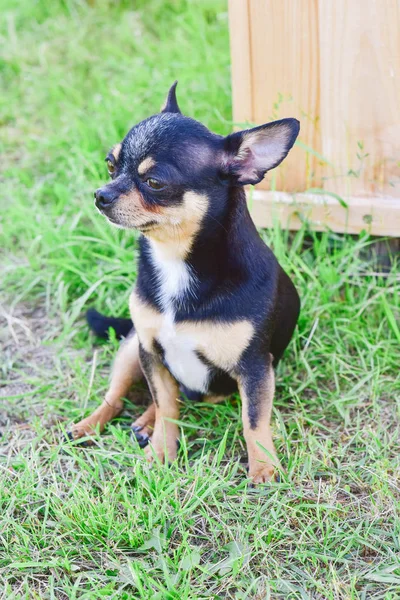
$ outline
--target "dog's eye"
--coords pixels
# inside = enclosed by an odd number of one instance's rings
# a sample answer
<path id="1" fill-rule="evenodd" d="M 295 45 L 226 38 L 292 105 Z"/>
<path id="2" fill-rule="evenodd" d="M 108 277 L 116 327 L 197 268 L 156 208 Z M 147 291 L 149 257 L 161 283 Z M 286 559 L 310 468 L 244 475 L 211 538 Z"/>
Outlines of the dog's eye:
<path id="1" fill-rule="evenodd" d="M 145 182 L 151 189 L 156 190 L 161 190 L 164 186 L 162 183 L 157 180 L 153 178 L 148 178 Z"/>
<path id="2" fill-rule="evenodd" d="M 110 160 L 107 160 L 107 168 L 110 175 L 112 175 L 115 171 L 116 168 L 114 163 Z"/>

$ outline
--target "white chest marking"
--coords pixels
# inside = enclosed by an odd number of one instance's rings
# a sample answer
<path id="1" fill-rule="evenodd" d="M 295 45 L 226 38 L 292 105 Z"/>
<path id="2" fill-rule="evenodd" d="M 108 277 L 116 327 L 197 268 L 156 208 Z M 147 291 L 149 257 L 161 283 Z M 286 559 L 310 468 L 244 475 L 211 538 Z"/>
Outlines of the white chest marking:
<path id="1" fill-rule="evenodd" d="M 166 362 L 170 371 L 177 380 L 191 390 L 206 392 L 208 388 L 209 374 L 209 369 L 198 357 L 195 351 L 196 343 L 194 337 L 177 331 L 175 320 L 174 301 L 184 302 L 186 296 L 190 302 L 190 297 L 195 296 L 196 278 L 184 261 L 174 256 L 168 257 L 163 256 L 156 245 L 152 245 L 152 259 L 158 273 L 159 285 L 159 299 L 162 305 L 163 321 L 157 336 L 159 342 L 164 350 Z"/>
<path id="2" fill-rule="evenodd" d="M 196 353 L 196 342 L 195 338 L 182 332 L 178 332 L 174 320 L 174 314 L 169 310 L 164 317 L 162 325 L 158 335 L 158 340 L 165 352 L 165 360 L 169 369 L 176 379 L 190 389 L 201 392 L 206 392 L 208 388 L 209 376 L 209 369 L 199 358 Z"/>
<path id="3" fill-rule="evenodd" d="M 162 305 L 163 313 L 170 309 L 173 300 L 182 300 L 186 294 L 189 296 L 195 294 L 194 289 L 196 285 L 196 280 L 190 270 L 190 267 L 181 259 L 173 255 L 169 257 L 165 256 L 157 244 L 151 243 L 151 258 L 158 274 L 159 288 L 159 299 Z"/>

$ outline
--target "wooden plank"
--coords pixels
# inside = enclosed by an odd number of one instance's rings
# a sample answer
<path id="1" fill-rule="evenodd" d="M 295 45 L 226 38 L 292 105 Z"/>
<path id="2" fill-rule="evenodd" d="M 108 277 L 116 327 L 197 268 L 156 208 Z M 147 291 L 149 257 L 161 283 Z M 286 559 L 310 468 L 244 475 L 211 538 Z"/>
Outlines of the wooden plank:
<path id="1" fill-rule="evenodd" d="M 319 65 L 318 42 L 318 0 L 250 0 L 250 35 L 253 84 L 253 108 L 255 122 L 259 124 L 275 119 L 286 117 L 297 117 L 301 122 L 300 141 L 317 152 L 321 149 L 319 125 Z M 320 186 L 319 161 L 316 156 L 296 146 L 285 161 L 269 179 L 271 183 L 265 181 L 259 186 L 286 191 L 303 191 L 307 188 Z"/>
<path id="2" fill-rule="evenodd" d="M 336 199 L 331 196 L 302 193 L 293 194 L 260 190 L 253 190 L 248 196 L 250 212 L 254 221 L 258 227 L 271 227 L 278 221 L 282 227 L 298 231 L 306 221 L 310 228 L 317 231 L 331 230 L 335 232 L 357 234 L 363 229 L 375 236 L 389 236 L 400 237 L 400 201 L 388 196 L 374 197 L 353 197 L 348 199 L 348 209 L 342 207 Z"/>
<path id="3" fill-rule="evenodd" d="M 400 198 L 400 0 L 364 0 L 360 2 L 345 0 L 319 0 L 320 61 L 320 93 L 322 152 L 335 168 L 325 168 L 325 188 L 345 196 L 386 195 Z"/>
<path id="4" fill-rule="evenodd" d="M 229 10 L 230 45 L 231 57 L 232 90 L 233 110 L 233 116 L 234 122 L 240 124 L 251 123 L 253 120 L 252 97 L 252 72 L 250 52 L 250 43 L 249 0 L 229 0 L 228 6 Z"/>

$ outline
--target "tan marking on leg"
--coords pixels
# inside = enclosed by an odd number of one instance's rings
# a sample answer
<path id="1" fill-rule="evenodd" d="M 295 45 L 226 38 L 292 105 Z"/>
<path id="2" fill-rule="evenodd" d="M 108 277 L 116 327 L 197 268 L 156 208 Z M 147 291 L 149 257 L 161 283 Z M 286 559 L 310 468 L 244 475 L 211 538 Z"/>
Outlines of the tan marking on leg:
<path id="1" fill-rule="evenodd" d="M 115 407 L 112 407 L 104 400 L 100 406 L 89 416 L 76 424 L 72 425 L 71 432 L 74 439 L 78 439 L 85 436 L 94 436 L 98 427 L 100 434 L 104 429 L 105 425 L 119 414 L 123 408 L 123 402 L 119 408 Z"/>
<path id="2" fill-rule="evenodd" d="M 258 390 L 255 390 L 253 398 L 249 398 L 245 390 L 244 382 L 239 379 L 238 384 L 242 402 L 242 415 L 244 435 L 247 447 L 249 464 L 249 477 L 256 483 L 261 483 L 269 481 L 274 477 L 275 467 L 280 468 L 280 464 L 276 454 L 270 427 L 270 423 L 275 386 L 274 373 L 271 363 L 265 373 L 265 378 Z M 249 407 L 250 401 L 257 402 L 259 407 L 260 414 L 256 427 L 252 428 L 250 424 L 249 415 Z M 260 446 L 265 447 L 266 453 Z"/>
<path id="3" fill-rule="evenodd" d="M 148 156 L 138 165 L 138 171 L 139 175 L 143 175 L 153 167 L 154 167 L 156 163 L 155 161 L 152 157 Z"/>
<path id="4" fill-rule="evenodd" d="M 122 145 L 123 144 L 119 143 L 112 148 L 111 153 L 114 157 L 116 162 L 117 162 L 119 157 Z"/>
<path id="5" fill-rule="evenodd" d="M 88 435 L 93 435 L 98 427 L 102 432 L 107 422 L 116 417 L 123 409 L 124 403 L 122 399 L 126 394 L 132 384 L 142 378 L 142 373 L 139 360 L 139 345 L 137 335 L 135 334 L 125 339 L 122 343 L 115 359 L 112 371 L 110 385 L 103 402 L 92 414 L 78 423 L 72 426 L 72 434 L 75 439 Z"/>
<path id="6" fill-rule="evenodd" d="M 152 402 L 145 412 L 132 423 L 132 427 L 140 427 L 140 434 L 146 436 L 151 436 L 153 432 L 156 414 L 156 406 L 154 402 Z"/>
<path id="7" fill-rule="evenodd" d="M 162 325 L 163 315 L 149 305 L 142 301 L 135 290 L 131 294 L 129 301 L 130 314 L 141 344 L 147 352 L 152 352 L 153 343 Z"/>
<path id="8" fill-rule="evenodd" d="M 177 441 L 179 434 L 179 429 L 177 424 L 170 421 L 170 419 L 179 419 L 179 391 L 178 384 L 163 365 L 157 362 L 153 366 L 148 382 L 156 405 L 154 431 L 151 439 L 151 443 L 144 451 L 149 462 L 153 461 L 155 456 L 162 462 L 175 460 L 177 453 Z"/>

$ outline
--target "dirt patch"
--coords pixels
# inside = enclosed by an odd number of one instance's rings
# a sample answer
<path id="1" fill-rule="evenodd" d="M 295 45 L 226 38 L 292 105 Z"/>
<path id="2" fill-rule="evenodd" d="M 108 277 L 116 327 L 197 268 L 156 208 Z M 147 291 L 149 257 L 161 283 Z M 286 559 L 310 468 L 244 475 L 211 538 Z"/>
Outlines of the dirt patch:
<path id="1" fill-rule="evenodd" d="M 57 339 L 61 331 L 60 324 L 56 318 L 49 318 L 44 307 L 33 307 L 23 303 L 9 310 L 3 302 L 0 306 L 0 362 L 1 366 L 0 387 L 0 434 L 6 432 L 19 439 L 21 443 L 28 442 L 36 435 L 33 424 L 39 417 L 41 424 L 50 430 L 59 422 L 72 422 L 74 418 L 80 418 L 90 402 L 95 406 L 102 396 L 111 367 L 112 358 L 104 346 L 94 353 L 91 347 L 78 350 L 73 348 L 73 342 L 61 347 Z M 148 390 L 141 385 L 131 390 L 128 398 L 129 402 L 123 416 L 132 418 L 139 415 L 150 400 Z M 95 391 L 90 389 L 95 378 Z M 79 371 L 75 368 L 79 363 Z"/>
<path id="2" fill-rule="evenodd" d="M 6 440 L 10 441 L 9 433 L 12 434 L 14 444 L 19 447 L 31 441 L 36 434 L 32 425 L 35 418 L 45 419 L 46 426 L 51 426 L 65 418 L 60 415 L 53 415 L 45 417 L 46 407 L 41 390 L 46 380 L 51 381 L 54 376 L 57 358 L 57 345 L 49 343 L 59 330 L 55 322 L 51 322 L 43 307 L 33 307 L 23 303 L 13 308 L 9 308 L 3 302 L 0 306 L 0 353 L 1 369 L 0 392 L 0 434 L 3 434 L 3 445 Z"/>
<path id="3" fill-rule="evenodd" d="M 42 345 L 44 338 L 44 328 L 47 318 L 43 308 L 30 308 L 22 304 L 10 312 L 1 305 L 0 310 L 0 338 L 2 373 L 2 381 L 0 385 L 0 398 L 19 395 L 31 390 L 33 386 L 26 381 L 30 377 L 34 377 L 39 369 L 47 369 L 52 368 L 54 348 Z M 24 378 L 21 377 L 21 369 L 23 370 Z"/>

